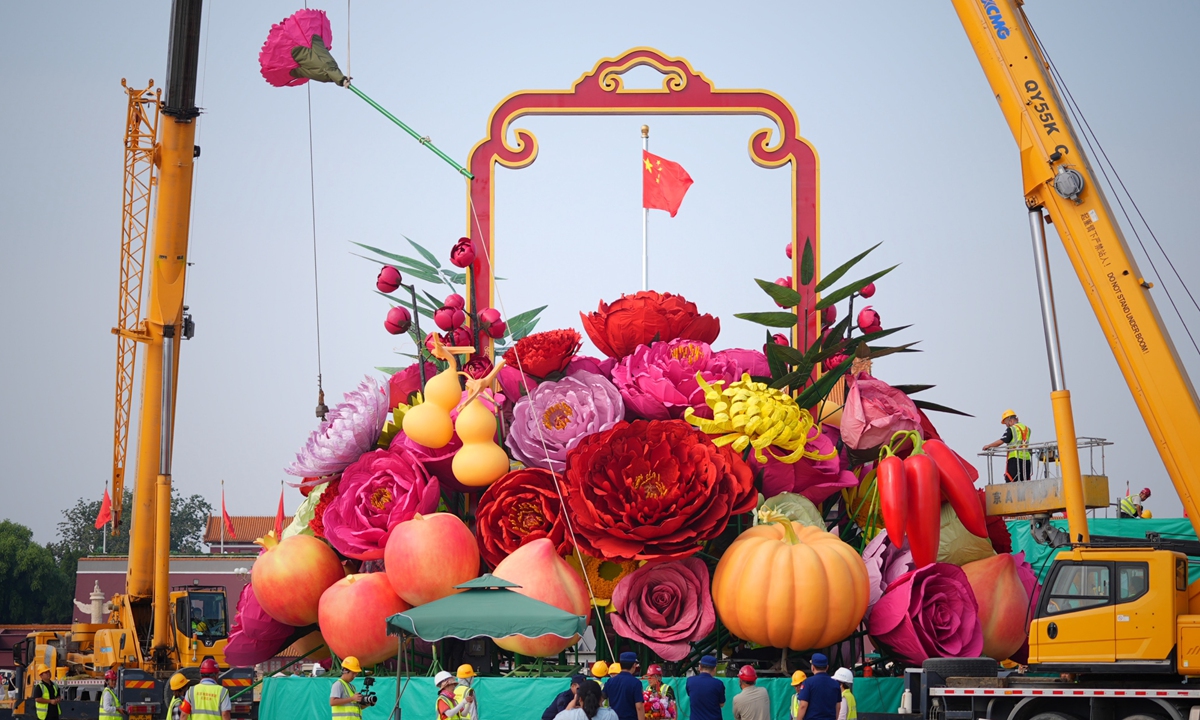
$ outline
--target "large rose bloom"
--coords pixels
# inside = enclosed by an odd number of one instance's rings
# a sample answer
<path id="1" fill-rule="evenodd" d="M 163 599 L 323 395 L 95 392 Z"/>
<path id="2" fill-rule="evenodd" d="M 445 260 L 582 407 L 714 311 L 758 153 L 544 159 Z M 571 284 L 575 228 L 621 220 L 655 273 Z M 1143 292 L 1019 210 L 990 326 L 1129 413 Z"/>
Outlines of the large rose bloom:
<path id="1" fill-rule="evenodd" d="M 378 439 L 389 411 L 389 393 L 375 378 L 369 376 L 353 391 L 345 394 L 343 401 L 327 412 L 326 418 L 310 436 L 305 447 L 296 455 L 296 461 L 285 470 L 288 474 L 303 478 L 322 477 L 340 472 L 373 447 Z"/>
<path id="2" fill-rule="evenodd" d="M 560 373 L 565 370 L 572 357 L 581 347 L 581 335 L 573 329 L 558 329 L 529 335 L 519 340 L 505 353 L 504 358 L 507 365 L 536 378 L 543 379 L 555 373 Z"/>
<path id="3" fill-rule="evenodd" d="M 965 572 L 959 567 L 943 563 L 932 563 L 904 575 L 890 584 L 872 610 L 867 630 L 873 639 L 891 649 L 894 655 L 915 666 L 932 657 L 979 657 L 984 647 L 984 639 L 979 617 L 978 605 Z"/>
<path id="4" fill-rule="evenodd" d="M 576 445 L 584 436 L 609 429 L 624 417 L 625 409 L 621 395 L 611 382 L 598 375 L 582 371 L 555 381 L 542 383 L 516 403 L 506 443 L 514 458 L 528 464 L 560 472 L 564 469 L 568 450 Z"/>
<path id="5" fill-rule="evenodd" d="M 720 333 L 720 320 L 710 315 L 700 315 L 695 304 L 678 295 L 653 291 L 641 291 L 633 295 L 625 295 L 610 304 L 601 301 L 596 312 L 581 315 L 585 331 L 600 351 L 609 357 L 620 358 L 632 353 L 639 345 L 648 345 L 655 341 L 668 341 L 680 338 L 695 340 L 711 344 Z"/>
<path id="6" fill-rule="evenodd" d="M 730 447 L 717 448 L 707 436 L 680 420 L 620 422 L 610 430 L 586 436 L 568 455 L 566 477 L 570 492 L 568 496 L 572 521 L 582 550 L 594 556 L 614 560 L 687 557 L 700 549 L 700 544 L 722 533 L 731 515 L 754 510 L 756 499 L 752 471 Z"/>
<path id="7" fill-rule="evenodd" d="M 403 448 L 394 447 L 388 450 L 379 449 L 363 455 L 343 472 L 337 497 L 324 512 L 323 521 L 325 537 L 335 549 L 345 556 L 361 560 L 373 560 L 382 558 L 390 532 L 399 523 L 412 519 L 416 513 L 433 513 L 437 508 L 440 490 L 437 482 L 413 453 Z"/>
<path id="8" fill-rule="evenodd" d="M 549 471 L 539 468 L 526 468 L 508 473 L 487 488 L 483 494 L 476 512 L 476 535 L 481 555 L 486 562 L 493 567 L 523 544 L 547 537 L 554 543 L 559 555 L 566 556 L 572 549 L 558 493 L 555 488 L 553 475 Z"/>
<path id="9" fill-rule="evenodd" d="M 850 378 L 846 400 L 840 424 L 842 440 L 851 449 L 861 449 L 874 448 L 889 442 L 895 432 L 905 430 L 920 430 L 922 425 L 919 412 L 912 400 L 901 391 L 865 373 L 860 373 Z"/>
<path id="10" fill-rule="evenodd" d="M 696 558 L 686 558 L 681 560 L 645 566 L 634 571 L 618 584 L 612 598 L 613 614 L 609 616 L 615 631 L 622 636 L 644 643 L 665 660 L 676 662 L 687 656 L 691 643 L 703 638 L 714 629 L 716 617 L 710 590 L 710 576 L 706 563 Z"/>
<path id="11" fill-rule="evenodd" d="M 713 351 L 708 343 L 685 339 L 676 339 L 637 347 L 631 354 L 621 359 L 612 371 L 612 378 L 631 412 L 641 418 L 660 420 L 681 418 L 689 406 L 701 417 L 712 419 L 712 411 L 705 402 L 705 393 L 697 381 L 697 373 L 710 384 L 716 381 L 732 382 L 741 378 L 744 372 L 757 376 L 770 374 L 765 355 L 747 350 Z"/>

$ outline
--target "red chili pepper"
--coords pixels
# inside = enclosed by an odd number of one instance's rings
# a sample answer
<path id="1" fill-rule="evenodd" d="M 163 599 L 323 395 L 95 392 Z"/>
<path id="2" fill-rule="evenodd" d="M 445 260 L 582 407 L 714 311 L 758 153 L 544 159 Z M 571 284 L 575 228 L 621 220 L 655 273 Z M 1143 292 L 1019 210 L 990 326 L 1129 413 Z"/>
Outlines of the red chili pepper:
<path id="1" fill-rule="evenodd" d="M 985 515 L 980 507 L 972 480 L 960 457 L 941 440 L 934 439 L 923 442 L 922 448 L 934 461 L 938 470 L 942 497 L 949 502 L 965 528 L 972 534 L 982 538 L 988 537 Z"/>
<path id="2" fill-rule="evenodd" d="M 914 562 L 918 568 L 936 562 L 940 536 L 940 514 L 941 500 L 939 476 L 936 464 L 930 456 L 923 453 L 919 444 L 912 454 L 903 461 L 908 488 L 909 504 L 907 535 Z"/>
<path id="3" fill-rule="evenodd" d="M 891 455 L 881 460 L 877 466 L 876 476 L 880 500 L 880 508 L 888 535 L 894 545 L 901 546 L 905 535 L 909 508 L 908 486 L 906 482 L 903 461 L 898 457 Z"/>

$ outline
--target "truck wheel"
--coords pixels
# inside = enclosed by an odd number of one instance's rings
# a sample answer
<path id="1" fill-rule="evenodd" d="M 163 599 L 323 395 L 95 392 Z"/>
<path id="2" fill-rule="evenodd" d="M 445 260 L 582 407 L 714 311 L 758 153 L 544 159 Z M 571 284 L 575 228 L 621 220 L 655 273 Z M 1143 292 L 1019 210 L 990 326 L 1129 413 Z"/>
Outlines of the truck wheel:
<path id="1" fill-rule="evenodd" d="M 922 662 L 922 668 L 926 671 L 938 675 L 943 678 L 954 677 L 996 677 L 1001 667 L 996 661 L 990 658 L 933 658 Z"/>
<path id="2" fill-rule="evenodd" d="M 1045 712 L 1034 716 L 1029 720 L 1075 720 L 1074 716 L 1063 713 L 1055 712 Z"/>
<path id="3" fill-rule="evenodd" d="M 1130 715 L 1123 718 L 1123 720 L 1160 720 L 1160 717 L 1155 715 L 1148 715 L 1139 713 L 1139 714 Z"/>

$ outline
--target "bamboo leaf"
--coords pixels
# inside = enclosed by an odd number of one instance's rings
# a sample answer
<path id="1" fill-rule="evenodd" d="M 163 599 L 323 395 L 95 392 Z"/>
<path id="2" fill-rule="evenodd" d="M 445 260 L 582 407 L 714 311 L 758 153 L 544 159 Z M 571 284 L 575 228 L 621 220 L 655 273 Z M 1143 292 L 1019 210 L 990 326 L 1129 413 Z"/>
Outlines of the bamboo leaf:
<path id="1" fill-rule="evenodd" d="M 903 384 L 901 385 L 892 385 L 895 389 L 899 390 L 907 395 L 915 394 L 936 387 L 935 385 L 927 384 Z"/>
<path id="2" fill-rule="evenodd" d="M 393 375 L 398 372 L 399 372 L 405 368 L 397 367 L 377 366 L 375 369 L 389 376 Z M 401 353 L 403 355 L 407 355 L 409 354 Z"/>
<path id="3" fill-rule="evenodd" d="M 351 241 L 352 243 L 377 254 L 416 269 L 422 270 L 428 273 L 437 275 L 437 268 L 412 258 L 405 256 L 389 252 L 373 246 Z M 378 260 L 372 259 L 374 261 L 379 262 Z"/>
<path id="4" fill-rule="evenodd" d="M 849 369 L 853 361 L 854 357 L 848 357 L 832 370 L 824 374 L 814 383 L 803 391 L 796 399 L 797 404 L 804 408 L 812 407 L 827 396 L 839 379 L 843 377 Z"/>
<path id="5" fill-rule="evenodd" d="M 509 318 L 508 323 L 510 327 L 514 324 L 526 322 L 535 318 L 549 306 L 544 304 L 543 306 L 522 312 Z"/>
<path id="6" fill-rule="evenodd" d="M 432 270 L 428 271 L 414 267 L 405 266 L 401 269 L 402 273 L 430 283 L 439 284 L 443 281 L 441 278 L 433 273 Z M 379 259 L 371 258 L 355 253 L 350 253 L 353 255 L 372 262 L 383 264 Z"/>
<path id="7" fill-rule="evenodd" d="M 800 282 L 800 286 L 806 287 L 812 283 L 815 273 L 815 258 L 811 238 L 806 238 L 799 266 Z"/>
<path id="8" fill-rule="evenodd" d="M 879 279 L 895 269 L 899 265 L 896 265 L 863 278 L 834 291 L 828 295 L 822 297 L 817 304 L 816 309 L 821 310 L 840 301 L 849 297 L 863 287 Z"/>
<path id="9" fill-rule="evenodd" d="M 811 373 L 811 365 L 807 369 L 801 368 L 792 371 L 772 381 L 769 385 L 769 387 L 776 389 L 803 384 L 805 380 Z"/>
<path id="10" fill-rule="evenodd" d="M 441 264 L 437 257 L 426 248 L 405 236 L 405 239 L 435 268 L 441 268 Z"/>
<path id="11" fill-rule="evenodd" d="M 974 417 L 973 415 L 945 406 L 927 401 L 921 400 L 913 400 L 914 404 L 919 408 L 926 410 L 945 413 L 958 415 L 966 417 Z"/>
<path id="12" fill-rule="evenodd" d="M 768 329 L 766 332 L 767 338 L 765 348 L 765 353 L 772 378 L 779 378 L 783 376 L 787 373 L 787 366 L 782 354 L 777 348 L 782 348 L 783 346 L 776 344 L 771 337 L 771 333 Z"/>
<path id="13" fill-rule="evenodd" d="M 875 359 L 897 353 L 903 353 L 924 352 L 919 349 L 913 349 L 913 346 L 920 342 L 919 340 L 899 346 L 892 347 L 874 348 L 871 349 L 870 358 Z"/>
<path id="14" fill-rule="evenodd" d="M 789 287 L 782 286 L 775 283 L 760 279 L 755 279 L 755 282 L 779 305 L 786 308 L 792 308 L 799 304 L 803 299 L 801 295 Z"/>
<path id="15" fill-rule="evenodd" d="M 778 353 L 785 362 L 794 365 L 802 364 L 806 362 L 804 355 L 802 352 L 788 345 L 777 345 L 773 341 L 769 341 L 768 349 L 774 348 L 774 352 Z"/>
<path id="16" fill-rule="evenodd" d="M 821 292 L 831 286 L 844 275 L 848 271 L 882 243 L 878 243 L 846 262 L 825 276 L 816 287 L 816 292 Z M 862 285 L 854 289 L 856 290 L 861 289 Z"/>
<path id="17" fill-rule="evenodd" d="M 769 327 L 788 328 L 795 326 L 797 322 L 797 318 L 794 314 L 786 312 L 758 312 L 754 313 L 743 313 L 735 314 L 734 317 L 752 322 Z"/>
<path id="18" fill-rule="evenodd" d="M 439 271 L 443 277 L 450 282 L 456 285 L 465 285 L 466 281 L 466 277 L 465 273 L 457 273 L 444 268 Z"/>
<path id="19" fill-rule="evenodd" d="M 391 301 L 408 309 L 411 311 L 413 308 L 411 301 L 406 299 L 401 299 L 395 296 L 389 295 L 376 290 L 375 292 Z M 432 320 L 434 312 L 422 306 L 415 308 L 420 314 Z"/>

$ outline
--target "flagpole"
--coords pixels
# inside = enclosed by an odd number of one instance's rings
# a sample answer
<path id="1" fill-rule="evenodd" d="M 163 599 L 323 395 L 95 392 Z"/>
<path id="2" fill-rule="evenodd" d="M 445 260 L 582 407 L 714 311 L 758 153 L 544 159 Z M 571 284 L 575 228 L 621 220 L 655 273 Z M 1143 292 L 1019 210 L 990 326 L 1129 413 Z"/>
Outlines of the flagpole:
<path id="1" fill-rule="evenodd" d="M 642 230 L 642 291 L 648 290 L 648 208 L 643 207 Z M 641 132 L 643 143 L 643 151 L 648 152 L 648 143 L 649 129 L 648 125 L 641 126 Z"/>
<path id="2" fill-rule="evenodd" d="M 221 524 L 221 541 L 220 546 L 221 554 L 224 555 L 225 525 L 224 516 L 225 512 L 224 495 L 224 488 L 223 490 L 224 482 L 222 478 L 221 482 L 222 500 L 222 516 L 220 526 Z"/>

